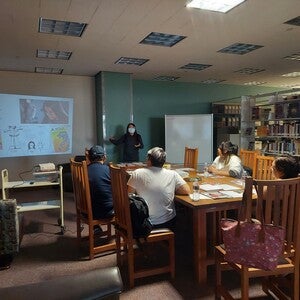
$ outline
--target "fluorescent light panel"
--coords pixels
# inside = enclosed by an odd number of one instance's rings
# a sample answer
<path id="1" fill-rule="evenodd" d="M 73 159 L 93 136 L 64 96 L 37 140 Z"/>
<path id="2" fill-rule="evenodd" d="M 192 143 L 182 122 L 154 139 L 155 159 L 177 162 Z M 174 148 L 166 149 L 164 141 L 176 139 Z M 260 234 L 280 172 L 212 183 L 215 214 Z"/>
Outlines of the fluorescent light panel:
<path id="1" fill-rule="evenodd" d="M 35 70 L 36 73 L 42 73 L 57 74 L 62 74 L 63 70 L 64 69 L 59 68 L 55 68 L 41 67 L 36 67 Z"/>
<path id="2" fill-rule="evenodd" d="M 174 81 L 180 78 L 181 77 L 167 76 L 159 76 L 155 78 L 152 80 L 163 81 Z"/>
<path id="3" fill-rule="evenodd" d="M 296 17 L 285 22 L 284 24 L 294 25 L 296 26 L 300 26 L 300 16 Z"/>
<path id="4" fill-rule="evenodd" d="M 69 60 L 72 54 L 72 52 L 65 51 L 49 50 L 42 50 L 38 49 L 36 55 L 36 57 L 41 58 L 59 59 L 65 60 Z"/>
<path id="5" fill-rule="evenodd" d="M 79 37 L 81 37 L 81 36 L 87 25 L 86 23 L 82 23 L 65 21 L 54 20 L 48 19 L 44 19 L 40 16 L 39 23 L 39 32 L 44 33 L 63 35 Z"/>
<path id="6" fill-rule="evenodd" d="M 253 86 L 265 84 L 266 82 L 252 81 L 250 82 L 243 83 L 245 84 L 243 85 L 249 86 Z"/>
<path id="7" fill-rule="evenodd" d="M 149 61 L 149 59 L 135 58 L 126 57 L 122 57 L 118 59 L 115 63 L 116 64 L 120 64 L 135 65 L 140 66 Z"/>
<path id="8" fill-rule="evenodd" d="M 300 72 L 292 72 L 290 73 L 284 74 L 281 76 L 286 77 L 296 77 L 300 76 Z"/>
<path id="9" fill-rule="evenodd" d="M 206 80 L 200 81 L 200 83 L 209 84 L 214 84 L 219 83 L 224 81 L 226 80 L 214 79 L 208 79 Z"/>
<path id="10" fill-rule="evenodd" d="M 258 49 L 264 47 L 260 45 L 249 44 L 239 43 L 235 43 L 218 51 L 218 52 L 225 53 L 242 55 Z"/>
<path id="11" fill-rule="evenodd" d="M 229 11 L 240 4 L 246 0 L 191 0 L 186 6 L 190 8 L 196 8 L 200 9 L 213 11 L 225 13 Z"/>
<path id="12" fill-rule="evenodd" d="M 187 37 L 183 36 L 170 34 L 161 33 L 157 32 L 151 32 L 150 34 L 143 39 L 140 43 L 141 44 L 153 45 L 158 46 L 172 47 L 173 46 L 185 38 Z"/>
<path id="13" fill-rule="evenodd" d="M 259 68 L 245 68 L 241 69 L 237 71 L 234 72 L 237 73 L 249 75 L 257 73 L 264 71 L 265 71 L 265 69 Z"/>
<path id="14" fill-rule="evenodd" d="M 195 70 L 200 71 L 212 66 L 213 65 L 207 64 L 202 64 L 190 63 L 188 64 L 187 64 L 179 68 L 180 69 L 184 69 Z"/>
<path id="15" fill-rule="evenodd" d="M 284 57 L 284 59 L 292 60 L 296 60 L 300 61 L 300 52 Z"/>

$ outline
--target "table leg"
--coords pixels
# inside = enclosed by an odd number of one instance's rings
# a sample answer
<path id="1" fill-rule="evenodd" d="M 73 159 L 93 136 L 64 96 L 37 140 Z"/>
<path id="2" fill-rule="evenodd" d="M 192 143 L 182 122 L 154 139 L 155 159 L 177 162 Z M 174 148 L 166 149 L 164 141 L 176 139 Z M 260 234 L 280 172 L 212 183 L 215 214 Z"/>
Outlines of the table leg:
<path id="1" fill-rule="evenodd" d="M 194 237 L 193 235 L 194 249 L 195 274 L 196 279 L 199 284 L 206 284 L 207 278 L 207 266 L 206 262 L 207 256 L 207 247 L 206 243 L 207 237 L 206 238 L 207 233 L 206 226 L 206 211 L 199 209 L 193 209 L 193 229 Z"/>

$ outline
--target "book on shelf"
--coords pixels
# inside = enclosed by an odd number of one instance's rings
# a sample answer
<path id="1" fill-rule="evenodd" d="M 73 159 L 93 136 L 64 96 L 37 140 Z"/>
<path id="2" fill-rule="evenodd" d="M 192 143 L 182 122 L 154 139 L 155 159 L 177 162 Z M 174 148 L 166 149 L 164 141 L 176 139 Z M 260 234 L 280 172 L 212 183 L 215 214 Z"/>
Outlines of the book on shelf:
<path id="1" fill-rule="evenodd" d="M 299 101 L 291 102 L 288 104 L 288 118 L 300 118 L 300 100 Z"/>
<path id="2" fill-rule="evenodd" d="M 284 115 L 285 107 L 284 103 L 276 103 L 275 106 L 275 118 L 277 119 L 281 119 L 285 118 L 285 113 Z"/>

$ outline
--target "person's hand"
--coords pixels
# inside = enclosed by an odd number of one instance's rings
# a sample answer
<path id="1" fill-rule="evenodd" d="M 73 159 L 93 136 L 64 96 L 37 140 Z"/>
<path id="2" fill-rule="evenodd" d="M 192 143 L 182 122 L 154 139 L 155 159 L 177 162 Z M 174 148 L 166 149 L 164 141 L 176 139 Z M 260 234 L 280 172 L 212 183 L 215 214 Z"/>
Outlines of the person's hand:
<path id="1" fill-rule="evenodd" d="M 212 165 L 211 164 L 208 168 L 208 172 L 213 173 L 213 174 L 217 171 L 216 167 L 215 167 Z"/>
<path id="2" fill-rule="evenodd" d="M 138 148 L 142 145 L 140 143 L 135 145 L 133 146 L 137 148 Z"/>

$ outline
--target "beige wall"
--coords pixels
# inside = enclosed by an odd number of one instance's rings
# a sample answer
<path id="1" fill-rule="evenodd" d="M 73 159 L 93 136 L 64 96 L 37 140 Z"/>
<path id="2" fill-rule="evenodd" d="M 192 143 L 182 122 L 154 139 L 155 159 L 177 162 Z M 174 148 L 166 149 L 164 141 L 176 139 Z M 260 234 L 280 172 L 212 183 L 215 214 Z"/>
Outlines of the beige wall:
<path id="1" fill-rule="evenodd" d="M 72 155 L 60 155 L 42 156 L 28 157 L 0 158 L 0 169 L 8 168 L 9 174 L 9 180 L 19 180 L 18 173 L 29 170 L 36 164 L 47 162 L 60 163 L 68 162 L 70 157 L 76 155 L 84 155 L 84 147 L 89 147 L 96 142 L 95 101 L 95 93 L 94 78 L 85 76 L 74 76 L 60 75 L 42 74 L 19 72 L 8 72 L 0 71 L 0 93 L 28 95 L 59 97 L 66 97 L 74 99 L 73 130 L 73 142 Z"/>

